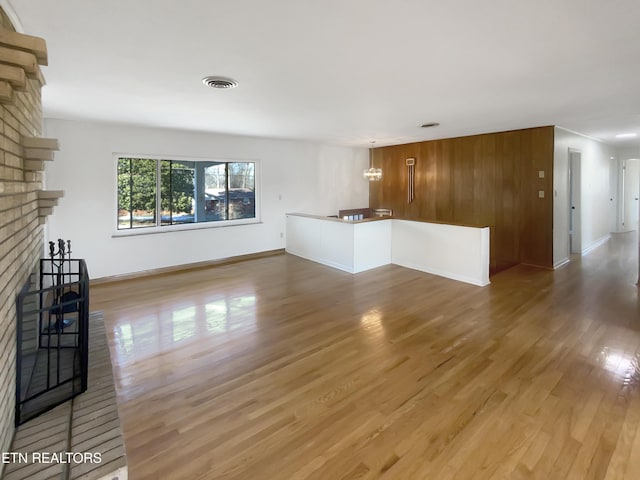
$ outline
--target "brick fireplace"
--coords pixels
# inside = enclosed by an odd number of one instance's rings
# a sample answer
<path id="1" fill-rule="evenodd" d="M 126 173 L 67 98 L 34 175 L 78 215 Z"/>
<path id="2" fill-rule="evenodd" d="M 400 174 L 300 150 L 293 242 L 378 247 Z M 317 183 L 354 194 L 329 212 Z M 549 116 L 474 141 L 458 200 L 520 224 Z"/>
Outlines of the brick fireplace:
<path id="1" fill-rule="evenodd" d="M 57 140 L 40 138 L 42 127 L 41 92 L 44 81 L 40 66 L 47 63 L 46 45 L 43 39 L 17 33 L 5 12 L 0 9 L 0 323 L 0 451 L 9 451 L 14 431 L 14 422 L 16 359 L 16 296 L 27 281 L 43 254 L 43 226 L 62 192 L 48 192 L 43 190 L 43 178 L 44 162 L 53 160 L 53 151 L 57 149 Z"/>

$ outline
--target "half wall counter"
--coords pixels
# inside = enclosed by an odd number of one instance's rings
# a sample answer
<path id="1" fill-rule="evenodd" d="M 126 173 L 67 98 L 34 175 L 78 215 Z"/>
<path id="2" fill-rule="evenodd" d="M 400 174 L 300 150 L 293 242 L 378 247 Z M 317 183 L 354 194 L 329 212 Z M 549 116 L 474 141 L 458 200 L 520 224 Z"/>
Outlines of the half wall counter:
<path id="1" fill-rule="evenodd" d="M 286 251 L 291 254 L 354 274 L 385 265 L 393 264 L 480 286 L 489 285 L 489 227 L 475 227 L 407 220 L 388 217 L 374 218 L 352 221 L 337 218 L 297 213 L 288 213 L 286 221 Z"/>

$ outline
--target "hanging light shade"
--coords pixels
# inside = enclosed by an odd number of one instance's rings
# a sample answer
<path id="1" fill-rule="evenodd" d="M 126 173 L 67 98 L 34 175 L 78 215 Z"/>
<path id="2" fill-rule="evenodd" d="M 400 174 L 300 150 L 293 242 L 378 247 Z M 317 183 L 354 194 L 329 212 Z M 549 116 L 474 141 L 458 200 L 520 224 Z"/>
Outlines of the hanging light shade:
<path id="1" fill-rule="evenodd" d="M 364 178 L 370 181 L 380 181 L 382 178 L 382 168 L 375 168 L 373 165 L 373 148 L 375 141 L 371 141 L 371 147 L 369 153 L 369 168 L 364 170 L 363 174 Z"/>
<path id="2" fill-rule="evenodd" d="M 378 181 L 382 179 L 382 170 L 383 169 L 379 168 L 370 167 L 369 169 L 364 170 L 363 175 L 364 177 L 370 181 Z"/>

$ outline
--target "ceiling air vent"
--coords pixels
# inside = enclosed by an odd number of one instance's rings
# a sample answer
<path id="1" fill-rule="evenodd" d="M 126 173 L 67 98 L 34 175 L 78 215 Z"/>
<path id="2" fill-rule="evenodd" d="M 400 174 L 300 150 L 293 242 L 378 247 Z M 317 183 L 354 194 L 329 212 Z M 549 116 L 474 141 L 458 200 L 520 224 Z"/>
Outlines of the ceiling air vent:
<path id="1" fill-rule="evenodd" d="M 210 87 L 214 88 L 223 89 L 229 89 L 234 88 L 238 86 L 238 82 L 230 78 L 217 76 L 207 76 L 202 79 L 203 84 Z"/>

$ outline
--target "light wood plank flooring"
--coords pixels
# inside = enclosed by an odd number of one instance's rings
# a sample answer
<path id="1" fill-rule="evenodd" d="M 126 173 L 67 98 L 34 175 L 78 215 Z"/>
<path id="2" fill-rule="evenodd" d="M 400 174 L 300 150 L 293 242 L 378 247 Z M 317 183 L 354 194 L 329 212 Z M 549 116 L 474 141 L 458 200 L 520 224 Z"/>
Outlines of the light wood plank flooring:
<path id="1" fill-rule="evenodd" d="M 114 365 L 117 391 L 131 479 L 318 480 L 383 479 L 640 479 L 640 321 L 635 234 L 618 234 L 606 245 L 554 272 L 522 266 L 495 275 L 490 286 L 481 288 L 391 265 L 353 276 L 287 254 L 223 266 L 97 286 L 92 290 L 92 310 L 104 310 Z"/>

